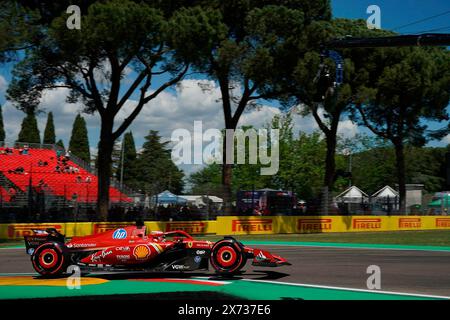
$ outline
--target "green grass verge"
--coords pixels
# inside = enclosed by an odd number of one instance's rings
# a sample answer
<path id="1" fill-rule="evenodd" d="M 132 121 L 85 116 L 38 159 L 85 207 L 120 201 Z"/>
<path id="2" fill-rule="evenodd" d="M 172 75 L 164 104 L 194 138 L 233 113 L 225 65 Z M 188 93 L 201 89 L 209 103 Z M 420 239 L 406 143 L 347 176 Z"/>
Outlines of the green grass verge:
<path id="1" fill-rule="evenodd" d="M 7 247 L 12 246 L 24 245 L 24 241 L 10 240 L 0 240 L 0 248 L 2 247 L 9 246 Z"/>
<path id="2" fill-rule="evenodd" d="M 265 241 L 281 241 L 304 242 L 318 242 L 349 243 L 378 244 L 418 245 L 431 246 L 450 246 L 450 230 L 432 230 L 425 231 L 373 232 L 343 233 L 331 233 L 309 234 L 287 234 L 265 235 L 237 235 L 236 238 L 240 240 Z M 205 239 L 214 241 L 223 237 L 212 234 L 211 236 L 195 237 L 201 239 Z"/>

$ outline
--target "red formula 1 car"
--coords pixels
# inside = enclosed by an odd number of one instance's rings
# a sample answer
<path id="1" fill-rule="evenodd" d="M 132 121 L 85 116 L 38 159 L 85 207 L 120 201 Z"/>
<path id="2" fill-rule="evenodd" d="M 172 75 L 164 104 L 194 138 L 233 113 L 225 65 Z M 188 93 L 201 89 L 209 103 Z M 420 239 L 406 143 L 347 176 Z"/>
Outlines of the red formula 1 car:
<path id="1" fill-rule="evenodd" d="M 146 227 L 130 226 L 98 234 L 80 237 L 74 237 L 66 243 L 65 237 L 54 229 L 40 230 L 34 230 L 34 235 L 25 236 L 26 251 L 30 255 L 34 269 L 43 276 L 58 276 L 64 274 L 69 265 L 76 265 L 85 270 L 121 270 L 177 271 L 208 270 L 209 262 L 216 272 L 223 275 L 231 275 L 240 271 L 244 266 L 249 258 L 253 260 L 251 264 L 255 266 L 274 267 L 284 265 L 290 265 L 285 259 L 263 250 L 246 247 L 242 243 L 231 237 L 227 237 L 214 243 L 206 240 L 196 240 L 184 231 L 153 232 L 147 236 Z"/>

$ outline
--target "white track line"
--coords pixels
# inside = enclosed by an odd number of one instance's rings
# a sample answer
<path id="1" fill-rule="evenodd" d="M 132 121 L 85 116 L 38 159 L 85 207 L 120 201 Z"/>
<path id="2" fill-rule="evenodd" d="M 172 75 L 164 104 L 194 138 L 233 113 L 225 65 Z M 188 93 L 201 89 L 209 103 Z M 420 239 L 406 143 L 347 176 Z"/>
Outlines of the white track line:
<path id="1" fill-rule="evenodd" d="M 376 293 L 384 294 L 399 295 L 417 297 L 433 298 L 444 299 L 450 299 L 450 296 L 442 296 L 423 294 L 406 293 L 400 292 L 385 291 L 375 290 L 359 289 L 355 288 L 341 287 L 329 286 L 309 284 L 297 283 L 285 282 L 265 280 L 241 279 L 243 281 L 267 283 L 286 285 L 306 287 L 314 288 L 339 290 L 346 291 L 350 291 L 370 293 L 378 294 Z"/>

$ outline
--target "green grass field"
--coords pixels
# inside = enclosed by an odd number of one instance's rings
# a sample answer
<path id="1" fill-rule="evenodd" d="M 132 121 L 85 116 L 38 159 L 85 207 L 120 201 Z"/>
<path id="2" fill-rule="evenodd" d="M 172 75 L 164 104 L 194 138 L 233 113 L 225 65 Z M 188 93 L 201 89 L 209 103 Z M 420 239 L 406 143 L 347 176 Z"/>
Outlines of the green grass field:
<path id="1" fill-rule="evenodd" d="M 450 246 L 450 230 L 431 230 L 429 231 L 410 231 L 388 232 L 370 232 L 348 233 L 332 233 L 310 234 L 289 234 L 267 235 L 238 235 L 237 238 L 243 241 L 247 240 L 258 241 L 281 241 L 304 242 L 322 242 L 345 243 L 378 244 L 416 245 L 443 246 Z M 5 246 L 22 245 L 23 241 L 16 241 L 0 240 L 0 247 Z M 222 236 L 212 235 L 208 236 L 196 236 L 195 238 L 214 241 L 222 238 Z"/>

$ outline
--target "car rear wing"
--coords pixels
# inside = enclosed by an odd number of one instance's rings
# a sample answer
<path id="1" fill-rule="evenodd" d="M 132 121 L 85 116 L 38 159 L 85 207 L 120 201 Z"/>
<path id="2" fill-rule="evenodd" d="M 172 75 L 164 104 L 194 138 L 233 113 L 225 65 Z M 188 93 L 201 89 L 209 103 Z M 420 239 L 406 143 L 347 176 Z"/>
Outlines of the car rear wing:
<path id="1" fill-rule="evenodd" d="M 26 236 L 24 237 L 25 245 L 26 250 L 27 254 L 32 255 L 35 249 L 41 245 L 48 242 L 56 242 L 65 243 L 65 236 L 60 233 L 54 228 L 49 228 L 44 230 L 40 229 L 33 229 L 33 235 Z"/>

